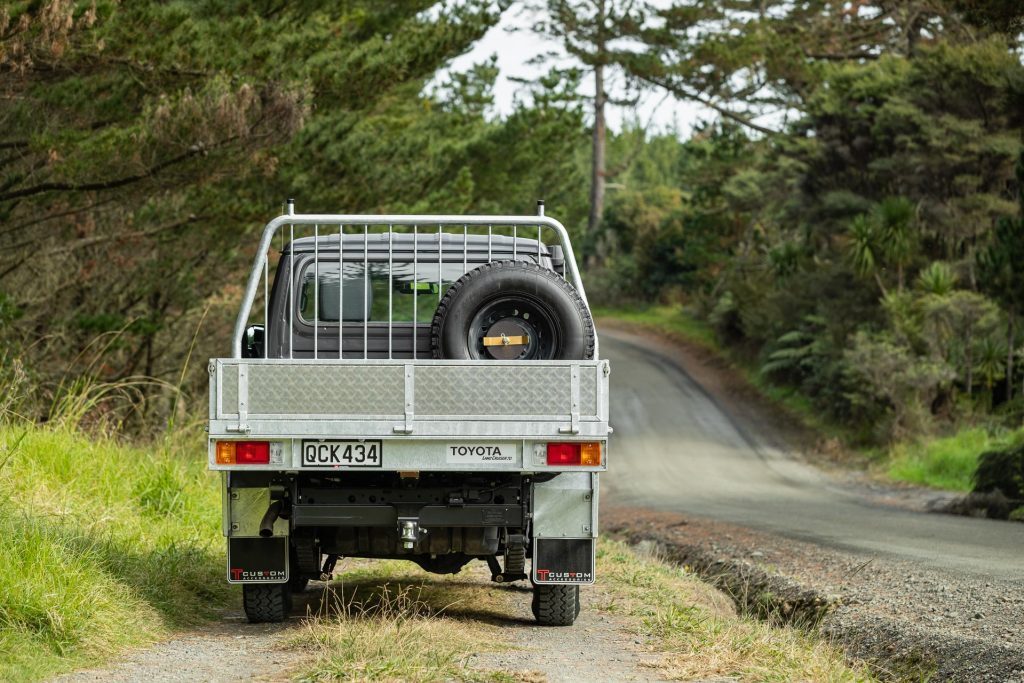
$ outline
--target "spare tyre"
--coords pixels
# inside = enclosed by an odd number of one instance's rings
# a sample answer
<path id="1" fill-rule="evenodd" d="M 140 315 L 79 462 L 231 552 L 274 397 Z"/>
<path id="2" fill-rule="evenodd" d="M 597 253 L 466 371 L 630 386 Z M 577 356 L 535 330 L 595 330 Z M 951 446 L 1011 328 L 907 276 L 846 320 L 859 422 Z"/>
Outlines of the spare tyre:
<path id="1" fill-rule="evenodd" d="M 559 275 L 532 262 L 507 260 L 489 263 L 472 270 L 453 283 L 439 304 L 431 325 L 432 356 L 441 359 L 527 360 L 579 360 L 593 358 L 595 340 L 594 325 L 588 309 L 578 291 Z"/>

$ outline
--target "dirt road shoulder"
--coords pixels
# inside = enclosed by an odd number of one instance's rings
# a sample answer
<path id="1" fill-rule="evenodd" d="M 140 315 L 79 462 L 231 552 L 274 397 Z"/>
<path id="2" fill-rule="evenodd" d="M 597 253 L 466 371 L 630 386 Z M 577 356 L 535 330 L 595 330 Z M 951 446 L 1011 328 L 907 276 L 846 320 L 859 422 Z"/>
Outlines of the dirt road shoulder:
<path id="1" fill-rule="evenodd" d="M 582 589 L 582 612 L 574 628 L 537 627 L 530 613 L 528 587 L 494 585 L 481 562 L 450 578 L 426 575 L 401 562 L 351 562 L 340 580 L 307 592 L 297 612 L 284 626 L 251 626 L 232 613 L 217 625 L 133 653 L 115 665 L 74 673 L 61 681 L 209 680 L 216 681 L 314 679 L 318 680 L 489 681 L 634 681 L 710 679 L 728 677 L 792 680 L 867 680 L 866 669 L 849 667 L 838 649 L 798 628 L 777 628 L 737 614 L 730 599 L 689 572 L 618 542 L 600 542 L 597 585 Z"/>
<path id="2" fill-rule="evenodd" d="M 1024 638 L 1018 626 L 1024 621 L 1024 600 L 1016 581 L 973 581 L 887 557 L 870 558 L 728 524 L 677 514 L 612 508 L 604 510 L 605 530 L 634 544 L 650 544 L 671 561 L 689 568 L 732 596 L 742 610 L 772 621 L 810 626 L 843 647 L 851 658 L 873 661 L 877 671 L 889 678 L 914 679 L 1024 682 Z"/>

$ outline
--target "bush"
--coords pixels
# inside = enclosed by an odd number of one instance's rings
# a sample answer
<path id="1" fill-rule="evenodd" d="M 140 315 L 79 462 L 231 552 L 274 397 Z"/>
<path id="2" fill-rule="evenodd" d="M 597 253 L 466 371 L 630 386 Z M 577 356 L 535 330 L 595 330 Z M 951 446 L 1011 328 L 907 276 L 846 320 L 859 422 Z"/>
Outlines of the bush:
<path id="1" fill-rule="evenodd" d="M 987 451 L 980 456 L 977 470 L 974 476 L 974 491 L 982 493 L 986 493 L 998 490 L 1011 500 L 1020 501 L 1024 498 L 1024 444 L 1004 449 Z"/>

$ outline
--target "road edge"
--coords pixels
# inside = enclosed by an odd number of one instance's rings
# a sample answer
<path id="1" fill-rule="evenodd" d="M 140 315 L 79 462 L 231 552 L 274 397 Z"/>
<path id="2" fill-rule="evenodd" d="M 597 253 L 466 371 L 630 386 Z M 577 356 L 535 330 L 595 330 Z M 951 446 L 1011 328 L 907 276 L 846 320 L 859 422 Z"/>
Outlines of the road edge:
<path id="1" fill-rule="evenodd" d="M 670 562 L 688 569 L 732 598 L 738 610 L 774 624 L 787 625 L 817 633 L 843 649 L 851 663 L 867 662 L 881 680 L 916 681 L 954 681 L 969 680 L 1024 681 L 1024 665 L 1012 673 L 1003 668 L 979 672 L 979 663 L 991 662 L 998 668 L 1007 662 L 1021 661 L 1019 649 L 972 638 L 954 637 L 916 626 L 898 619 L 860 613 L 839 598 L 786 575 L 769 570 L 710 545 L 682 540 L 675 534 L 654 525 L 626 521 L 636 516 L 620 508 L 621 518 L 604 527 L 603 532 L 630 545 L 650 548 Z M 686 526 L 685 520 L 672 526 Z"/>

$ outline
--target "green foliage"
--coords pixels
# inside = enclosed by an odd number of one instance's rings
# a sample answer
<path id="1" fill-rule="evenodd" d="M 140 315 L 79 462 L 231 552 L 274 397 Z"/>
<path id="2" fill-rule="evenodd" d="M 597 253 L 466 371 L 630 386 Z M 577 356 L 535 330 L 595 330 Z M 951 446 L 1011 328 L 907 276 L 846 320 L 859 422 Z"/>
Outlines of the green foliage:
<path id="1" fill-rule="evenodd" d="M 1010 259 L 997 259 L 997 242 L 983 249 L 998 224 L 1006 234 L 998 244 L 1014 239 L 1015 195 L 1019 186 L 1012 169 L 1021 151 L 1019 102 L 1024 89 L 1024 67 L 1001 39 L 963 40 L 953 33 L 914 44 L 912 60 L 893 44 L 876 60 L 823 59 L 799 91 L 803 117 L 782 134 L 745 143 L 742 154 L 729 156 L 729 139 L 707 136 L 701 143 L 721 147 L 722 175 L 711 175 L 697 164 L 682 166 L 675 190 L 683 200 L 675 214 L 688 216 L 686 225 L 713 222 L 717 251 L 688 273 L 679 267 L 686 257 L 660 258 L 684 284 L 680 298 L 697 302 L 724 342 L 761 358 L 762 371 L 771 381 L 798 389 L 828 415 L 856 431 L 860 425 L 875 425 L 877 439 L 916 434 L 993 403 L 1015 346 L 1005 332 L 1014 312 L 992 285 L 979 292 L 978 283 L 1006 280 Z M 695 257 L 694 232 L 683 229 L 674 243 Z M 657 263 L 636 269 L 638 273 L 657 272 Z M 826 3 L 810 3 L 807 12 L 820 12 Z M 1001 264 L 985 270 L 984 257 Z M 708 193 L 704 178 L 714 181 Z"/>
<path id="2" fill-rule="evenodd" d="M 935 261 L 920 271 L 915 282 L 916 288 L 924 293 L 937 297 L 944 297 L 951 294 L 958 281 L 956 274 L 948 264 L 940 261 Z"/>
<path id="3" fill-rule="evenodd" d="M 219 501 L 215 478 L 205 471 L 205 464 L 193 456 L 202 443 L 196 434 L 170 435 L 167 444 L 131 449 L 100 438 L 80 436 L 71 431 L 7 423 L 0 427 L 0 494 L 5 502 L 0 509 L 0 553 L 5 559 L 0 568 L 0 676 L 6 680 L 33 680 L 104 660 L 123 649 L 148 643 L 173 629 L 212 617 L 232 594 L 223 580 L 223 544 L 219 534 Z M 82 463 L 88 463 L 89 477 L 82 477 Z"/>
<path id="4" fill-rule="evenodd" d="M 572 192 L 574 154 L 582 126 L 578 112 L 529 109 L 509 127 L 486 118 L 496 71 L 492 60 L 451 77 L 436 93 L 425 94 L 424 84 L 497 21 L 491 4 L 474 0 L 443 8 L 429 1 L 375 3 L 147 2 L 87 4 L 61 0 L 51 3 L 16 2 L 0 11 L 0 75 L 6 89 L 0 112 L 0 314 L 2 343 L 17 346 L 49 392 L 64 376 L 87 373 L 112 383 L 136 375 L 176 380 L 195 335 L 197 358 L 222 355 L 253 246 L 253 231 L 275 213 L 284 197 L 297 196 L 300 210 L 345 212 L 402 210 L 523 212 L 549 186 L 555 202 Z M 139 387 L 136 418 L 158 426 L 175 400 L 166 384 Z M 202 393 L 204 363 L 192 363 L 184 380 L 186 392 Z M 537 134 L 526 148 L 513 142 L 535 127 Z M 44 390 L 34 412 L 45 414 L 47 402 Z M 512 161 L 505 178 L 490 171 Z M 549 144 L 556 164 L 537 152 Z M 491 158 L 478 160 L 480 147 L 489 149 Z M 587 211 L 574 196 L 577 216 Z"/>
<path id="5" fill-rule="evenodd" d="M 1010 446 L 1000 447 L 996 445 L 994 450 L 982 454 L 978 465 L 978 469 L 974 476 L 974 489 L 985 494 L 997 489 L 1005 496 L 1013 501 L 1019 501 L 1024 500 L 1024 447 L 1018 438 L 1016 443 Z"/>
<path id="6" fill-rule="evenodd" d="M 981 26 L 1009 34 L 1020 31 L 1024 24 L 1024 10 L 1017 0 L 956 0 L 953 4 L 959 10 L 963 12 L 968 20 Z"/>
<path id="7" fill-rule="evenodd" d="M 768 1 L 751 13 L 734 3 L 606 4 L 605 11 L 573 2 L 530 2 L 531 27 L 566 44 L 577 63 L 523 84 L 511 112 L 494 112 L 495 58 L 440 78 L 436 74 L 496 23 L 498 8 L 489 2 L 216 3 L 77 3 L 64 0 L 52 4 L 15 3 L 0 18 L 0 65 L 10 93 L 0 108 L 0 241 L 0 339 L 18 355 L 20 375 L 44 389 L 18 392 L 18 410 L 46 417 L 47 398 L 57 396 L 65 423 L 90 423 L 85 414 L 106 412 L 105 387 L 117 385 L 133 407 L 107 423 L 165 423 L 172 409 L 203 390 L 202 363 L 188 366 L 181 394 L 174 387 L 194 336 L 196 358 L 222 354 L 257 226 L 288 196 L 298 197 L 300 211 L 526 213 L 539 197 L 569 227 L 595 303 L 685 303 L 768 382 L 857 434 L 879 425 L 877 439 L 956 424 L 989 411 L 1010 422 L 1019 412 L 1012 387 L 1020 381 L 1018 318 L 1024 306 L 1024 230 L 1020 202 L 1024 73 L 1011 31 L 1020 15 L 999 3 L 904 1 L 885 12 L 851 11 L 842 0 Z M 599 67 L 714 112 L 684 141 L 676 130 L 649 132 L 638 112 L 623 130 L 606 135 L 606 211 L 599 230 L 589 230 L 593 107 L 579 91 Z M 893 371 L 884 375 L 860 366 L 869 360 Z M 154 493 L 155 510 L 174 502 Z"/>
<path id="8" fill-rule="evenodd" d="M 856 393 L 851 397 L 854 402 L 879 401 L 888 408 L 891 419 L 882 435 L 899 437 L 928 432 L 931 426 L 931 404 L 955 377 L 954 370 L 944 361 L 915 355 L 910 347 L 890 335 L 859 332 L 844 355 L 848 371 L 855 381 L 851 383 L 859 387 Z"/>
<path id="9" fill-rule="evenodd" d="M 1013 497 L 1013 493 L 1005 488 L 1005 468 L 1001 466 L 1003 449 L 1021 436 L 1010 434 L 995 435 L 983 428 L 968 428 L 948 437 L 924 441 L 915 441 L 897 446 L 893 452 L 888 474 L 895 479 L 937 488 L 966 492 L 972 489 L 987 492 L 999 486 L 1006 495 Z"/>

